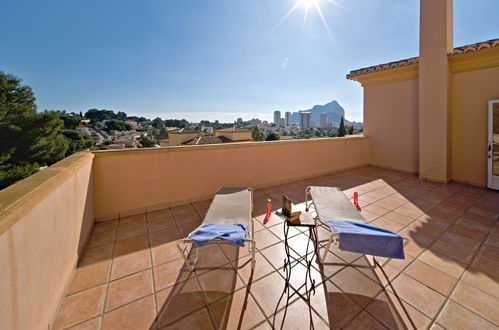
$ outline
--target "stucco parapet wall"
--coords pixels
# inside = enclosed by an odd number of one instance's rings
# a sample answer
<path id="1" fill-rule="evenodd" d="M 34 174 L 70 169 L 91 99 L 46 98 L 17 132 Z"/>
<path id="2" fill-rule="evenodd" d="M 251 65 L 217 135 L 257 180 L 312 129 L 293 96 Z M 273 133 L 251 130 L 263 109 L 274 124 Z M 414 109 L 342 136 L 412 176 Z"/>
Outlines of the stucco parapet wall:
<path id="1" fill-rule="evenodd" d="M 68 179 L 73 174 L 86 164 L 92 161 L 94 155 L 90 152 L 78 152 L 29 177 L 14 184 L 0 191 L 0 236 L 10 228 L 19 220 Z"/>
<path id="2" fill-rule="evenodd" d="M 483 68 L 499 65 L 499 39 L 494 39 L 486 41 L 454 48 L 452 52 L 448 54 L 452 72 L 458 72 Z M 412 78 L 417 80 L 417 73 L 419 58 L 416 57 L 406 59 L 372 66 L 352 71 L 346 75 L 346 79 L 357 81 L 363 84 L 373 82 L 373 83 L 382 82 L 389 82 L 391 76 L 392 81 L 408 80 Z M 464 67 L 460 62 L 461 66 L 457 68 L 455 63 L 458 61 L 465 62 L 468 60 L 475 61 Z M 400 75 L 401 72 L 406 75 Z M 415 76 L 409 73 L 415 73 Z"/>
<path id="3" fill-rule="evenodd" d="M 343 142 L 354 140 L 361 140 L 368 139 L 368 137 L 361 135 L 355 135 L 355 136 L 324 138 L 308 139 L 286 140 L 251 142 L 239 142 L 220 144 L 198 145 L 189 145 L 153 148 L 107 150 L 93 151 L 96 158 L 114 156 L 121 156 L 132 153 L 155 152 L 180 152 L 197 151 L 203 149 L 219 149 L 242 148 L 252 148 L 259 147 L 274 146 L 277 144 L 302 144 L 319 143 Z"/>

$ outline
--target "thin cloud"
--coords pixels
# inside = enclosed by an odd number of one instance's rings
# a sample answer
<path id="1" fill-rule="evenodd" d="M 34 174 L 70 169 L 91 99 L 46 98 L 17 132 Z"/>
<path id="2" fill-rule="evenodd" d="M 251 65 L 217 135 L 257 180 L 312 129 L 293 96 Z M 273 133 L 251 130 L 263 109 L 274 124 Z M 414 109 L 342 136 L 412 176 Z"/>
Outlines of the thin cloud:
<path id="1" fill-rule="evenodd" d="M 281 67 L 282 71 L 286 70 L 288 66 L 288 58 L 286 57 L 282 60 Z"/>

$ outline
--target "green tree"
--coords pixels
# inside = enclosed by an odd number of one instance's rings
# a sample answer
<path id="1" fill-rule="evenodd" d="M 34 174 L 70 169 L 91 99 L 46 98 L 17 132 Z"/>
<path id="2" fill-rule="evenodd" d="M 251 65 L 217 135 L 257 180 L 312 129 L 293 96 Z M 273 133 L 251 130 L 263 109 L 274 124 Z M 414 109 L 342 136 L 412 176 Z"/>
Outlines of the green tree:
<path id="1" fill-rule="evenodd" d="M 348 133 L 349 135 L 353 135 L 354 133 L 354 127 L 352 124 L 350 127 L 349 125 Z"/>
<path id="2" fill-rule="evenodd" d="M 276 132 L 272 132 L 268 134 L 266 138 L 266 141 L 272 141 L 279 140 L 279 134 L 275 133 Z"/>
<path id="3" fill-rule="evenodd" d="M 123 121 L 127 120 L 127 114 L 124 112 L 117 112 L 116 116 L 113 118 L 116 119 Z"/>
<path id="4" fill-rule="evenodd" d="M 255 127 L 252 127 L 252 139 L 255 141 L 264 141 L 265 139 L 265 135 L 261 128 L 257 126 L 253 126 Z"/>
<path id="5" fill-rule="evenodd" d="M 342 116 L 341 118 L 340 125 L 338 131 L 338 137 L 344 137 L 346 135 L 346 131 L 344 122 L 344 118 Z"/>
<path id="6" fill-rule="evenodd" d="M 157 116 L 154 120 L 153 118 L 151 125 L 156 129 L 160 129 L 164 127 L 164 123 L 162 119 L 158 117 Z"/>
<path id="7" fill-rule="evenodd" d="M 125 122 L 120 120 L 115 119 L 111 119 L 106 122 L 104 130 L 108 131 L 108 132 L 112 130 L 120 131 L 124 131 L 132 129 L 131 128 L 131 126 Z"/>
<path id="8" fill-rule="evenodd" d="M 61 133 L 63 126 L 63 121 L 59 118 L 59 114 L 55 112 L 49 112 L 37 113 L 34 94 L 29 86 L 22 86 L 20 78 L 0 72 L 0 190 L 34 173 L 41 166 L 50 165 L 63 158 L 68 148 L 67 141 Z"/>
<path id="9" fill-rule="evenodd" d="M 67 113 L 64 111 L 55 111 L 59 113 L 59 117 L 63 120 L 64 124 L 64 129 L 68 129 L 73 130 L 75 129 L 81 124 L 82 118 L 76 115 Z"/>
<path id="10" fill-rule="evenodd" d="M 150 147 L 154 147 L 157 143 L 157 141 L 153 139 L 151 139 L 143 135 L 142 135 L 138 138 L 138 142 L 142 145 L 141 146 L 145 148 Z"/>

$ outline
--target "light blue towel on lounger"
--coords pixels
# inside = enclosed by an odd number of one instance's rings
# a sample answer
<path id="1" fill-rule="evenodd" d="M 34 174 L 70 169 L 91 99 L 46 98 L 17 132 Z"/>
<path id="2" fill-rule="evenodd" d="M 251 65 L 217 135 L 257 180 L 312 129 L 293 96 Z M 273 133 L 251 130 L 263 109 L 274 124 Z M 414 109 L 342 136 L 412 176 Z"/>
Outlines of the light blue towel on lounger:
<path id="1" fill-rule="evenodd" d="M 364 222 L 342 221 L 327 221 L 327 223 L 334 227 L 340 234 L 339 247 L 341 250 L 370 255 L 391 258 L 404 259 L 403 240 L 402 236 L 393 232 Z"/>
<path id="2" fill-rule="evenodd" d="M 239 246 L 244 247 L 244 239 L 246 232 L 247 224 L 238 223 L 230 224 L 221 224 L 207 223 L 209 224 L 204 224 L 191 233 L 189 234 L 189 238 L 193 240 L 197 246 L 201 246 L 215 239 L 221 239 L 226 240 L 234 244 Z"/>

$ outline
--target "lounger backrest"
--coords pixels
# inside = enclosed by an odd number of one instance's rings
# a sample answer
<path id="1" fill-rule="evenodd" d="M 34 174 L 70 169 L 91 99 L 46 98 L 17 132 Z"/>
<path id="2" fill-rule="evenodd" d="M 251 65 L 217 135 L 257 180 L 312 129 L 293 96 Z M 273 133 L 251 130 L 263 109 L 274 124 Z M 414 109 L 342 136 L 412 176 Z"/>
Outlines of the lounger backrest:
<path id="1" fill-rule="evenodd" d="M 322 222 L 329 221 L 341 220 L 356 221 L 360 221 L 365 222 L 365 220 L 339 188 L 335 187 L 324 187 L 314 186 L 310 188 L 310 193 L 316 210 Z"/>
<path id="2" fill-rule="evenodd" d="M 203 221 L 203 224 L 210 223 L 218 223 L 222 224 L 229 223 L 248 223 L 251 221 L 252 213 L 252 194 L 250 189 L 245 187 L 243 188 L 221 188 L 215 196 Z"/>

